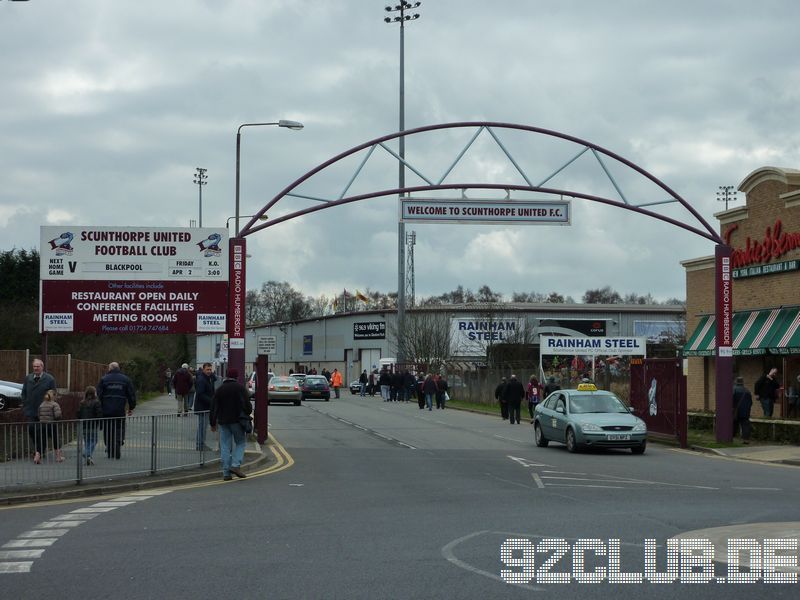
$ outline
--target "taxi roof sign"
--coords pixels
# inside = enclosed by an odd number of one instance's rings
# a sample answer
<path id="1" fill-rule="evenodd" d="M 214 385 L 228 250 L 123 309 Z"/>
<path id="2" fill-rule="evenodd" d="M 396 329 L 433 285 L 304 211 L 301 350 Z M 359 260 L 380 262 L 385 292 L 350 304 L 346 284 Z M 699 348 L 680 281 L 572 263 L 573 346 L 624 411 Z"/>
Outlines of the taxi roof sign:
<path id="1" fill-rule="evenodd" d="M 597 388 L 595 384 L 591 383 L 582 383 L 577 386 L 577 391 L 597 391 Z"/>

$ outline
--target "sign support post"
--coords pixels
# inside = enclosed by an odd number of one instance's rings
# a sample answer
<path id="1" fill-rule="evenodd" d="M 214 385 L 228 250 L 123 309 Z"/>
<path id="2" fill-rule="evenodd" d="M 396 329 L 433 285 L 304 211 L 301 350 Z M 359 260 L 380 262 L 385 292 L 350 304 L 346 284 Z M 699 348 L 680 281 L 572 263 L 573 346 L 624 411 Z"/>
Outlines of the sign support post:
<path id="1" fill-rule="evenodd" d="M 229 298 L 227 322 L 228 326 L 229 356 L 228 360 L 229 368 L 235 369 L 238 373 L 238 380 L 240 384 L 244 384 L 245 350 L 245 310 L 246 282 L 245 278 L 246 268 L 246 239 L 237 237 L 230 240 L 229 265 Z"/>
<path id="2" fill-rule="evenodd" d="M 717 442 L 731 442 L 733 437 L 733 409 L 732 404 L 733 382 L 733 314 L 731 254 L 733 249 L 729 246 L 720 244 L 715 247 L 715 307 L 716 337 L 715 360 L 715 383 L 716 393 L 715 406 L 716 420 L 715 429 Z"/>
<path id="3" fill-rule="evenodd" d="M 257 337 L 256 384 L 256 426 L 257 440 L 259 444 L 264 444 L 268 436 L 268 356 L 276 353 L 277 347 L 277 336 L 265 336 Z"/>

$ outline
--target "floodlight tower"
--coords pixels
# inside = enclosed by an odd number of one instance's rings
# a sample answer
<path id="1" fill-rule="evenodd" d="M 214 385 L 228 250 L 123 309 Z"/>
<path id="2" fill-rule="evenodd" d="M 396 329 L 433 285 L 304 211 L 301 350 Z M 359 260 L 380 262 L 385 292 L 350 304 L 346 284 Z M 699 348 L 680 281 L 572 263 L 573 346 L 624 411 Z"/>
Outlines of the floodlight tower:
<path id="1" fill-rule="evenodd" d="M 729 185 L 725 186 L 719 186 L 719 190 L 717 193 L 718 201 L 725 201 L 725 209 L 727 212 L 729 202 L 735 202 L 737 198 L 737 192 L 734 185 Z"/>
<path id="2" fill-rule="evenodd" d="M 406 13 L 419 7 L 422 3 L 418 1 L 413 3 L 403 0 L 399 4 L 384 7 L 386 11 L 395 15 L 383 18 L 386 23 L 398 23 L 400 27 L 400 59 L 399 92 L 399 132 L 405 131 L 404 107 L 404 33 L 405 23 L 420 18 L 420 13 Z M 398 288 L 397 311 L 397 327 L 399 335 L 403 335 L 405 322 L 406 288 L 405 265 L 405 230 L 403 221 L 398 221 Z M 399 189 L 405 188 L 405 139 L 402 135 L 399 139 Z M 406 362 L 402 349 L 403 344 L 399 344 L 397 362 L 400 363 Z"/>
<path id="3" fill-rule="evenodd" d="M 202 229 L 202 187 L 207 184 L 207 174 L 206 176 L 207 169 L 198 167 L 197 166 L 194 181 L 194 183 L 198 185 L 199 193 L 199 213 L 198 226 Z"/>

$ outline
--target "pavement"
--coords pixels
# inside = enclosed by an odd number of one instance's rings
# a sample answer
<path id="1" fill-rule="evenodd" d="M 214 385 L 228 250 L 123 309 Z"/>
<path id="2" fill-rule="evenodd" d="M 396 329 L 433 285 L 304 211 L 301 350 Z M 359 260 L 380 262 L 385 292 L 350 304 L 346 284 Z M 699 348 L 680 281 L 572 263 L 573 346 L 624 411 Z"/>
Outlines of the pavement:
<path id="1" fill-rule="evenodd" d="M 691 446 L 693 450 L 717 455 L 740 460 L 763 462 L 800 466 L 800 446 L 792 445 L 760 445 L 753 444 L 746 446 L 738 447 L 716 448 L 712 448 L 700 446 Z"/>
<path id="2" fill-rule="evenodd" d="M 131 431 L 120 460 L 108 462 L 103 454 L 102 437 L 95 454 L 95 465 L 86 469 L 97 479 L 87 479 L 80 484 L 69 481 L 75 470 L 75 460 L 77 453 L 75 442 L 62 446 L 67 460 L 62 463 L 50 462 L 32 469 L 23 469 L 15 471 L 16 478 L 27 473 L 35 474 L 37 469 L 63 470 L 67 473 L 62 480 L 43 483 L 29 482 L 0 489 L 0 506 L 101 495 L 117 494 L 158 487 L 173 486 L 208 480 L 221 479 L 217 434 L 208 431 L 206 444 L 211 446 L 211 451 L 204 453 L 207 463 L 197 465 L 194 451 L 189 453 L 194 464 L 188 464 L 151 475 L 147 472 L 125 473 L 136 469 L 125 464 L 136 460 L 136 440 Z M 177 404 L 174 396 L 162 395 L 137 405 L 134 413 L 136 420 L 131 420 L 131 429 L 145 417 L 176 414 Z M 261 446 L 250 435 L 242 468 L 246 472 L 262 469 L 276 460 L 268 445 Z M 173 441 L 165 438 L 182 434 L 175 431 L 162 431 L 160 435 L 166 443 Z M 196 424 L 194 415 L 190 415 L 186 420 L 186 427 L 195 430 Z M 15 460 L 0 464 L 0 470 L 14 467 Z M 188 452 L 176 448 L 174 452 L 177 458 L 184 458 Z M 175 465 L 184 465 L 182 461 Z"/>

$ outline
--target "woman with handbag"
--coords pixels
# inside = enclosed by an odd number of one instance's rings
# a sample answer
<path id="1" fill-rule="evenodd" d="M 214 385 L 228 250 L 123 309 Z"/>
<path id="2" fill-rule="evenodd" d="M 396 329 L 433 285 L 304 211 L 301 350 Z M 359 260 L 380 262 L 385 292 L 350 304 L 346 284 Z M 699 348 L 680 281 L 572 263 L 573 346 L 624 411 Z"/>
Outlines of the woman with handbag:
<path id="1" fill-rule="evenodd" d="M 237 369 L 229 368 L 226 374 L 226 378 L 214 394 L 212 401 L 209 418 L 212 432 L 216 432 L 219 426 L 220 438 L 220 452 L 224 481 L 232 480 L 232 474 L 240 478 L 246 478 L 245 474 L 241 469 L 246 443 L 247 425 L 252 432 L 252 425 L 249 416 L 252 412 L 252 406 L 248 398 L 247 390 L 238 381 L 238 373 Z"/>

